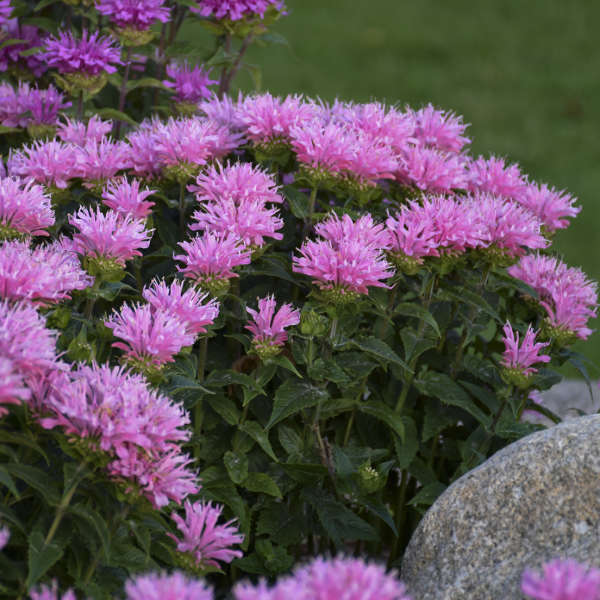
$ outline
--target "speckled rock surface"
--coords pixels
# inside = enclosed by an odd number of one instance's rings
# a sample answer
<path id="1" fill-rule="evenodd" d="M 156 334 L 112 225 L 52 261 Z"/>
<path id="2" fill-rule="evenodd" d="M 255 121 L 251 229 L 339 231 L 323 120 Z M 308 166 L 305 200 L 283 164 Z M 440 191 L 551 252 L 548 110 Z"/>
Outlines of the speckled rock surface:
<path id="1" fill-rule="evenodd" d="M 600 414 L 577 418 L 519 440 L 499 452 L 479 467 L 462 477 L 446 490 L 426 514 L 415 532 L 407 549 L 402 566 L 402 576 L 415 600 L 520 600 L 524 597 L 519 592 L 521 573 L 527 565 L 536 568 L 552 558 L 568 557 L 600 567 Z"/>

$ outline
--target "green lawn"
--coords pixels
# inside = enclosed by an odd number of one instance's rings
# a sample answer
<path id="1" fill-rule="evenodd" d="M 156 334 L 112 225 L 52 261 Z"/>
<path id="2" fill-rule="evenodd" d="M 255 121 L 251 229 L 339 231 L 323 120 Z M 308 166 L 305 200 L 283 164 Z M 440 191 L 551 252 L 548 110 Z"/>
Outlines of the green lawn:
<path id="1" fill-rule="evenodd" d="M 471 127 L 472 153 L 496 153 L 519 163 L 531 178 L 565 188 L 578 197 L 584 210 L 570 228 L 557 236 L 555 246 L 570 265 L 581 266 L 593 279 L 600 279 L 599 227 L 600 151 L 600 48 L 597 31 L 600 20 L 600 4 L 591 0 L 450 0 L 288 0 L 289 14 L 274 29 L 289 40 L 289 48 L 280 45 L 253 49 L 249 59 L 263 68 L 263 88 L 278 94 L 301 92 L 328 100 L 338 98 L 365 101 L 373 99 L 416 106 L 429 102 L 462 114 Z M 577 348 L 600 364 L 600 333 Z M 250 78 L 240 77 L 240 84 L 250 87 Z"/>

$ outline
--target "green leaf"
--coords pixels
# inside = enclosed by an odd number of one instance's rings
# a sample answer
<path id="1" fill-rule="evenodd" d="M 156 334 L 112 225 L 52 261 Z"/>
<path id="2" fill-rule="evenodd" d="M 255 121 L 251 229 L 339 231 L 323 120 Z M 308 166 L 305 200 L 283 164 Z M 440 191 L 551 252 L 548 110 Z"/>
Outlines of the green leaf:
<path id="1" fill-rule="evenodd" d="M 266 427 L 267 430 L 277 423 L 292 415 L 306 408 L 312 407 L 325 401 L 329 396 L 326 391 L 315 386 L 308 382 L 288 379 L 278 388 L 274 398 L 272 414 Z"/>
<path id="2" fill-rule="evenodd" d="M 95 114 L 103 119 L 110 119 L 125 122 L 135 127 L 139 124 L 128 115 L 125 113 L 112 108 L 102 108 L 100 109 L 95 109 Z"/>
<path id="3" fill-rule="evenodd" d="M 55 541 L 45 544 L 43 535 L 39 530 L 35 530 L 30 535 L 28 539 L 29 544 L 28 551 L 28 573 L 26 585 L 29 590 L 63 555 L 64 551 L 62 547 Z"/>
<path id="4" fill-rule="evenodd" d="M 150 88 L 167 89 L 161 81 L 157 79 L 150 77 L 140 78 L 142 79 L 131 80 L 127 82 L 127 92 L 140 88 Z"/>
<path id="5" fill-rule="evenodd" d="M 397 461 L 398 468 L 405 469 L 411 464 L 419 449 L 418 433 L 413 419 L 405 416 L 403 419 L 405 434 L 403 439 L 397 436 L 394 436 L 394 445 Z"/>
<path id="6" fill-rule="evenodd" d="M 195 390 L 202 394 L 215 395 L 216 392 L 210 390 L 203 386 L 195 380 L 184 376 L 175 375 L 170 378 L 169 392 L 176 394 L 181 391 L 188 390 Z"/>
<path id="7" fill-rule="evenodd" d="M 20 479 L 39 492 L 45 498 L 46 502 L 52 506 L 56 506 L 60 501 L 60 494 L 57 488 L 55 480 L 53 479 L 42 470 L 32 466 L 20 464 L 8 463 L 5 468 L 15 478 Z"/>
<path id="8" fill-rule="evenodd" d="M 386 364 L 391 362 L 400 366 L 409 372 L 412 372 L 408 365 L 381 339 L 372 336 L 367 338 L 359 340 L 349 340 L 349 344 L 357 347 L 364 352 L 376 357 L 377 359 Z"/>
<path id="9" fill-rule="evenodd" d="M 427 399 L 424 405 L 424 414 L 421 438 L 424 443 L 436 436 L 445 429 L 455 423 L 457 419 L 454 415 L 448 414 L 447 408 L 441 407 L 437 401 L 432 399 Z"/>
<path id="10" fill-rule="evenodd" d="M 216 370 L 211 372 L 205 381 L 206 385 L 218 387 L 224 387 L 237 384 L 249 389 L 262 393 L 264 393 L 264 389 L 256 383 L 252 377 L 234 370 Z"/>
<path id="11" fill-rule="evenodd" d="M 248 459 L 246 455 L 237 454 L 231 451 L 227 451 L 224 456 L 223 462 L 232 481 L 236 484 L 242 484 L 248 476 Z"/>
<path id="12" fill-rule="evenodd" d="M 398 532 L 392 515 L 388 507 L 381 503 L 365 502 L 364 505 L 371 513 L 376 515 L 388 525 L 396 537 L 398 536 Z"/>
<path id="13" fill-rule="evenodd" d="M 273 450 L 268 437 L 268 434 L 258 422 L 254 421 L 247 421 L 241 425 L 239 429 L 254 439 L 260 446 L 266 454 L 276 462 L 279 462 Z"/>
<path id="14" fill-rule="evenodd" d="M 47 464 L 50 464 L 47 454 L 44 450 L 30 435 L 26 435 L 18 432 L 9 432 L 4 430 L 0 430 L 0 442 L 25 446 L 25 447 L 35 451 L 42 456 Z"/>
<path id="15" fill-rule="evenodd" d="M 502 324 L 503 320 L 496 310 L 491 307 L 482 296 L 464 287 L 458 288 L 440 290 L 439 297 L 442 299 L 448 299 L 453 300 L 459 303 L 468 304 L 475 307 L 495 319 L 498 322 Z"/>
<path id="16" fill-rule="evenodd" d="M 378 363 L 371 359 L 362 352 L 354 351 L 345 351 L 336 356 L 336 361 L 339 366 L 343 368 L 350 377 L 355 381 L 363 379 L 369 375 L 378 365 Z"/>
<path id="17" fill-rule="evenodd" d="M 435 341 L 429 338 L 419 338 L 414 330 L 410 328 L 405 328 L 400 331 L 400 337 L 401 337 L 404 349 L 404 359 L 408 362 L 417 358 L 423 353 L 437 346 Z"/>
<path id="18" fill-rule="evenodd" d="M 241 415 L 241 414 L 236 405 L 230 398 L 222 395 L 212 396 L 204 398 L 214 412 L 216 412 L 224 421 L 230 425 L 238 425 Z"/>
<path id="19" fill-rule="evenodd" d="M 37 12 L 50 5 L 53 4 L 59 0 L 41 0 L 35 7 L 32 12 Z"/>
<path id="20" fill-rule="evenodd" d="M 0 484 L 4 485 L 17 499 L 21 496 L 20 495 L 16 487 L 15 483 L 13 479 L 3 466 L 0 466 Z"/>
<path id="21" fill-rule="evenodd" d="M 291 428 L 281 424 L 277 429 L 278 437 L 280 444 L 289 455 L 301 455 L 303 446 L 302 437 Z"/>
<path id="22" fill-rule="evenodd" d="M 286 198 L 292 214 L 301 220 L 305 220 L 308 218 L 310 209 L 310 200 L 309 196 L 301 192 L 293 186 L 283 186 L 282 190 Z"/>
<path id="23" fill-rule="evenodd" d="M 318 381 L 329 381 L 337 384 L 341 386 L 347 386 L 351 384 L 352 380 L 340 366 L 332 359 L 327 359 L 317 358 L 308 370 L 309 376 Z"/>
<path id="24" fill-rule="evenodd" d="M 58 31 L 58 21 L 56 20 L 44 17 L 29 17 L 22 20 L 22 24 L 35 26 L 47 32 L 54 34 Z"/>
<path id="25" fill-rule="evenodd" d="M 432 371 L 428 371 L 419 379 L 414 382 L 416 386 L 422 394 L 437 398 L 445 404 L 460 407 L 474 417 L 482 424 L 487 428 L 491 421 L 491 417 L 487 415 L 477 406 L 464 389 L 451 379 L 448 375 Z"/>
<path id="26" fill-rule="evenodd" d="M 413 506 L 420 505 L 424 505 L 428 506 L 432 505 L 435 501 L 446 488 L 447 486 L 440 482 L 433 482 L 424 486 L 407 504 Z"/>
<path id="27" fill-rule="evenodd" d="M 417 318 L 419 321 L 423 321 L 429 325 L 435 332 L 438 337 L 441 335 L 438 324 L 431 312 L 422 306 L 417 304 L 407 302 L 398 304 L 394 310 L 394 314 L 396 314 L 404 316 Z"/>
<path id="28" fill-rule="evenodd" d="M 13 133 L 22 131 L 21 130 L 21 129 L 13 127 L 0 126 L 0 135 L 5 134 Z"/>
<path id="29" fill-rule="evenodd" d="M 2 49 L 6 47 L 14 45 L 27 43 L 27 41 L 25 40 L 20 39 L 16 38 L 10 38 L 0 43 L 0 49 Z M 11 129 L 13 128 L 8 128 Z"/>
<path id="30" fill-rule="evenodd" d="M 44 47 L 42 46 L 36 46 L 22 51 L 18 54 L 22 57 L 26 57 L 34 55 L 41 53 L 44 49 Z"/>
<path id="31" fill-rule="evenodd" d="M 80 503 L 67 508 L 69 512 L 83 519 L 91 525 L 97 534 L 102 546 L 104 560 L 108 561 L 110 553 L 110 535 L 108 527 L 106 523 L 99 513 L 89 506 L 88 507 Z"/>
<path id="32" fill-rule="evenodd" d="M 268 505 L 261 511 L 256 524 L 256 536 L 268 535 L 273 542 L 287 546 L 298 543 L 304 538 L 305 532 L 305 527 L 301 513 L 295 516 L 286 505 L 285 503 L 270 501 Z"/>
<path id="33" fill-rule="evenodd" d="M 316 483 L 322 481 L 328 474 L 327 468 L 321 464 L 301 463 L 281 463 L 280 465 L 289 477 L 301 483 Z"/>
<path id="34" fill-rule="evenodd" d="M 281 491 L 273 479 L 265 473 L 251 472 L 244 481 L 243 487 L 252 492 L 263 493 L 278 498 L 282 498 Z"/>
<path id="35" fill-rule="evenodd" d="M 303 377 L 299 371 L 298 371 L 294 365 L 285 355 L 279 355 L 265 361 L 267 365 L 271 364 L 271 363 L 281 367 L 293 373 L 298 377 L 301 378 Z"/>
<path id="36" fill-rule="evenodd" d="M 365 414 L 368 414 L 388 425 L 403 441 L 405 436 L 405 428 L 402 416 L 397 413 L 383 402 L 369 399 L 367 403 L 362 403 L 358 405 L 359 411 Z"/>

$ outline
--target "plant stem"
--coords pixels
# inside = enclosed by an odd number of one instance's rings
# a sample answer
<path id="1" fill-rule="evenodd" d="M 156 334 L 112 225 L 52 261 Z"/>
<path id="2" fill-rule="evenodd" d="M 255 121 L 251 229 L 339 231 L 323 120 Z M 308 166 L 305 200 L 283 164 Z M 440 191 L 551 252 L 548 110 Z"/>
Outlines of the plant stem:
<path id="1" fill-rule="evenodd" d="M 87 299 L 84 311 L 84 315 L 86 319 L 90 319 L 92 315 L 94 306 L 97 298 L 97 293 L 100 287 L 100 279 L 96 276 L 92 287 L 89 291 L 89 295 Z"/>
<path id="2" fill-rule="evenodd" d="M 218 95 L 221 99 L 226 92 L 227 67 L 225 64 L 222 69 L 219 85 L 218 91 Z M 231 34 L 227 33 L 225 37 L 224 45 L 224 49 L 227 56 L 231 53 Z"/>
<path id="3" fill-rule="evenodd" d="M 409 476 L 407 471 L 404 468 L 401 473 L 401 479 L 399 489 L 396 496 L 396 504 L 394 516 L 394 519 L 397 531 L 397 536 L 394 540 L 388 561 L 388 569 L 396 557 L 402 533 L 402 528 L 406 517 L 405 504 L 406 494 Z"/>
<path id="4" fill-rule="evenodd" d="M 355 409 L 353 409 L 347 424 L 345 432 L 342 446 L 345 447 L 347 446 L 349 439 L 355 416 Z"/>
<path id="5" fill-rule="evenodd" d="M 205 336 L 201 338 L 198 354 L 198 363 L 197 378 L 200 382 L 204 380 L 204 374 L 207 355 L 208 339 L 209 337 Z"/>
<path id="6" fill-rule="evenodd" d="M 120 91 L 118 109 L 120 112 L 124 112 L 127 93 L 127 86 L 131 65 L 131 47 L 127 47 L 125 53 L 125 70 L 122 82 Z M 115 137 L 119 138 L 120 134 L 122 125 L 122 121 L 116 121 L 115 130 Z"/>

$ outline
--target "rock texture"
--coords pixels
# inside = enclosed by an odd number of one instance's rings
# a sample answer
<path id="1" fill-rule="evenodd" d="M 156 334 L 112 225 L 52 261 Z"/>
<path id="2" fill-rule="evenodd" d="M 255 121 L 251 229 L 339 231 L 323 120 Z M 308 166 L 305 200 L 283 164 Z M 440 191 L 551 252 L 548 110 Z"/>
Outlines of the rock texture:
<path id="1" fill-rule="evenodd" d="M 524 597 L 519 592 L 521 573 L 527 565 L 535 569 L 552 558 L 565 557 L 600 566 L 600 414 L 577 418 L 526 437 L 503 449 L 482 465 L 464 476 L 447 489 L 426 514 L 415 532 L 407 549 L 402 566 L 402 576 L 415 600 L 520 600 Z"/>

